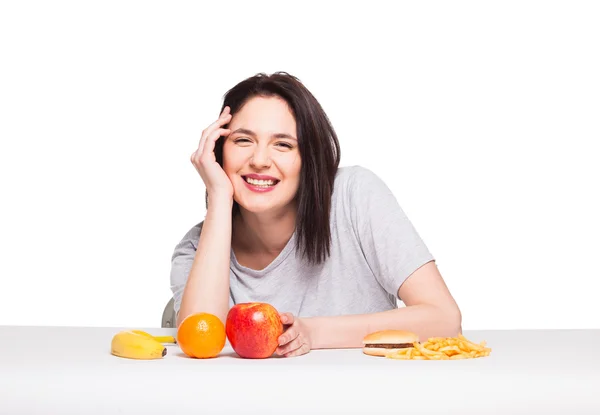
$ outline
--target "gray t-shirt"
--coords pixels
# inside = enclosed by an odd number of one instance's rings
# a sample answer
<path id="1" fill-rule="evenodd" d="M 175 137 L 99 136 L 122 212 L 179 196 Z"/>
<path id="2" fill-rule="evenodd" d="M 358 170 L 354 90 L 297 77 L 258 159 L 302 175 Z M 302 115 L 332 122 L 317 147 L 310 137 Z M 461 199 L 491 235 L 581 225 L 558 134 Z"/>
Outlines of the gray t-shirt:
<path id="1" fill-rule="evenodd" d="M 312 265 L 295 254 L 296 232 L 291 238 L 276 259 L 262 270 L 255 270 L 239 265 L 232 249 L 230 264 L 230 305 L 246 302 L 268 302 L 280 312 L 289 312 L 296 316 L 305 317 L 371 313 L 397 308 L 397 292 L 402 283 L 417 269 L 434 258 L 401 208 L 393 194 L 383 181 L 371 171 L 361 166 L 339 167 L 336 177 L 333 191 L 330 224 L 332 237 L 331 256 L 321 265 Z M 170 280 L 174 298 L 174 310 L 178 312 L 187 278 L 190 272 L 198 244 L 203 222 L 190 229 L 176 246 L 173 254 Z"/>

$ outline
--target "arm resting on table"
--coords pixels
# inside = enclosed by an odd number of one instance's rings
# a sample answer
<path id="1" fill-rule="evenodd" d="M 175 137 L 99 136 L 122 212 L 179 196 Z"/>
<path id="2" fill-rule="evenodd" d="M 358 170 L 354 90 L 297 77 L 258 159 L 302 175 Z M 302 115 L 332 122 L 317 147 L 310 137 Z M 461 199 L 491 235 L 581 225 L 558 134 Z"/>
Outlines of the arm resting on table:
<path id="1" fill-rule="evenodd" d="M 406 307 L 377 313 L 328 317 L 316 317 L 303 319 L 311 331 L 312 349 L 333 348 L 348 348 L 363 347 L 362 340 L 367 334 L 380 330 L 393 329 L 412 331 L 418 335 L 421 342 L 430 337 L 456 337 L 461 331 L 462 318 L 459 308 L 449 291 L 434 261 L 431 261 L 416 270 L 401 286 L 398 292 L 399 297 L 403 299 Z"/>

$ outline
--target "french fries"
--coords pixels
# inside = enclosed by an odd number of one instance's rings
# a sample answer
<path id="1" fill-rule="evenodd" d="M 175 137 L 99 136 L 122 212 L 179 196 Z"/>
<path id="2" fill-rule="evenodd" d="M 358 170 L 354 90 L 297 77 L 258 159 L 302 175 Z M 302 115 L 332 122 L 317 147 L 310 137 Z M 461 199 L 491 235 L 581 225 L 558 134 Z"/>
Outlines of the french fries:
<path id="1" fill-rule="evenodd" d="M 461 333 L 456 337 L 432 337 L 423 343 L 417 342 L 413 343 L 413 347 L 402 349 L 388 353 L 386 357 L 399 360 L 453 360 L 477 358 L 489 356 L 492 348 L 486 347 L 486 341 L 483 341 L 479 344 L 474 343 L 465 338 Z"/>

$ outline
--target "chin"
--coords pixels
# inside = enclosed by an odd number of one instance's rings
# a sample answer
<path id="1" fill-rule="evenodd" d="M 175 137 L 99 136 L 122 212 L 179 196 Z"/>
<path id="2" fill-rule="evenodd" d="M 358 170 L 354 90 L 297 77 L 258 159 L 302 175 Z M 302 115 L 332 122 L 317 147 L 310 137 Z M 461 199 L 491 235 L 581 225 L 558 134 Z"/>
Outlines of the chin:
<path id="1" fill-rule="evenodd" d="M 277 210 L 281 208 L 280 204 L 266 203 L 249 203 L 240 202 L 236 200 L 240 207 L 242 209 L 248 212 L 256 214 L 265 213 L 269 213 Z"/>
<path id="2" fill-rule="evenodd" d="M 290 202 L 286 202 L 277 197 L 271 197 L 264 195 L 257 195 L 259 196 L 243 194 L 241 198 L 234 196 L 234 199 L 241 209 L 247 212 L 255 214 L 260 214 L 280 212 L 288 206 Z"/>

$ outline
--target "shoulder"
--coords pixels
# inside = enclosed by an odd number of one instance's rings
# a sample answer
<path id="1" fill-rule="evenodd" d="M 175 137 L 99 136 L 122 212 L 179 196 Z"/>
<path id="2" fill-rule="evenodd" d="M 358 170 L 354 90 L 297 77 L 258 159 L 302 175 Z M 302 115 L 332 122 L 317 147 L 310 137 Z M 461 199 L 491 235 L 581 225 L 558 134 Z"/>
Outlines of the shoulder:
<path id="1" fill-rule="evenodd" d="M 346 193 L 350 196 L 356 192 L 361 192 L 368 191 L 372 193 L 375 191 L 383 189 L 387 190 L 387 187 L 381 178 L 371 170 L 365 167 L 358 165 L 339 167 L 335 177 L 334 188 L 334 192 Z"/>
<path id="2" fill-rule="evenodd" d="M 202 229 L 203 221 L 198 223 L 189 229 L 183 236 L 177 244 L 173 253 L 173 257 L 186 253 L 195 252 L 197 249 L 198 243 Z"/>

